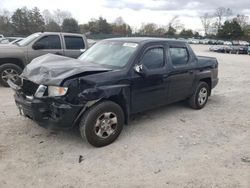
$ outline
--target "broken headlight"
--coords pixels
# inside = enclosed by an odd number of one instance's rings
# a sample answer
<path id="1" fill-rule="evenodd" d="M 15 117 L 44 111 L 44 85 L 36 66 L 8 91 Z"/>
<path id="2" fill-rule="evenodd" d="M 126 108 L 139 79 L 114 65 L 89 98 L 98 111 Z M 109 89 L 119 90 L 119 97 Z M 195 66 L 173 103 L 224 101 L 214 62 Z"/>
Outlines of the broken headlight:
<path id="1" fill-rule="evenodd" d="M 63 96 L 67 93 L 68 89 L 67 87 L 50 86 L 48 86 L 48 96 L 51 97 L 59 96 Z"/>

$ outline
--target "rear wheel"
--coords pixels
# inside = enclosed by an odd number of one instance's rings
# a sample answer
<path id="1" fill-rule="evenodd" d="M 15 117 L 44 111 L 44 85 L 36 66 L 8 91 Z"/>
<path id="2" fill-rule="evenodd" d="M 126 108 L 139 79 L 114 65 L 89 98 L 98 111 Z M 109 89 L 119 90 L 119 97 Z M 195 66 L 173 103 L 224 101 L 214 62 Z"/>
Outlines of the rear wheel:
<path id="1" fill-rule="evenodd" d="M 122 130 L 124 122 L 124 115 L 123 111 L 119 105 L 111 101 L 105 101 L 99 103 L 95 105 L 85 112 L 85 113 L 80 123 L 80 132 L 82 137 L 86 140 L 92 145 L 96 147 L 101 147 L 110 144 L 117 139 Z"/>
<path id="2" fill-rule="evenodd" d="M 11 64 L 7 63 L 9 64 L 4 64 L 0 66 L 0 84 L 6 87 L 10 87 L 9 86 L 7 82 L 8 79 L 13 80 L 11 81 L 16 82 L 18 80 L 18 76 L 22 73 L 22 69 L 18 66 L 14 64 Z"/>
<path id="3" fill-rule="evenodd" d="M 207 83 L 205 82 L 199 82 L 199 84 L 198 84 L 194 93 L 189 99 L 188 101 L 190 106 L 195 109 L 202 109 L 206 104 L 209 96 L 210 90 L 210 89 Z"/>

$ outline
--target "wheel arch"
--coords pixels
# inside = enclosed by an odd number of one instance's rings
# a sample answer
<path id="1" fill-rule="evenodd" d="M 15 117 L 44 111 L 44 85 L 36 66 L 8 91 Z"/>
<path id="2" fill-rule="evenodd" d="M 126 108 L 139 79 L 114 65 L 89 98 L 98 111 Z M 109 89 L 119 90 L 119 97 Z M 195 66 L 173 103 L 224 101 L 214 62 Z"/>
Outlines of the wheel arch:
<path id="1" fill-rule="evenodd" d="M 85 90 L 81 93 L 80 94 L 81 98 L 80 100 L 84 101 L 88 101 L 83 108 L 76 119 L 74 125 L 77 124 L 86 111 L 90 109 L 93 106 L 101 102 L 107 101 L 111 101 L 119 105 L 123 111 L 124 115 L 125 124 L 129 124 L 130 106 L 130 98 L 128 85 L 115 85 L 113 86 L 106 86 L 98 87 L 94 89 Z"/>
<path id="2" fill-rule="evenodd" d="M 22 69 L 24 69 L 25 66 L 22 60 L 17 58 L 0 58 L 0 66 L 6 64 L 14 64 L 18 66 Z"/>
<path id="3" fill-rule="evenodd" d="M 206 77 L 208 78 L 203 78 L 198 81 L 202 82 L 206 82 L 208 84 L 209 88 L 209 97 L 211 94 L 212 86 L 212 82 L 211 77 Z"/>
<path id="4" fill-rule="evenodd" d="M 100 101 L 111 101 L 117 104 L 122 108 L 124 114 L 125 122 L 123 123 L 128 124 L 129 122 L 129 113 L 128 102 L 124 97 L 123 95 L 116 95 L 112 96 L 108 97 L 110 98 L 105 98 Z"/>

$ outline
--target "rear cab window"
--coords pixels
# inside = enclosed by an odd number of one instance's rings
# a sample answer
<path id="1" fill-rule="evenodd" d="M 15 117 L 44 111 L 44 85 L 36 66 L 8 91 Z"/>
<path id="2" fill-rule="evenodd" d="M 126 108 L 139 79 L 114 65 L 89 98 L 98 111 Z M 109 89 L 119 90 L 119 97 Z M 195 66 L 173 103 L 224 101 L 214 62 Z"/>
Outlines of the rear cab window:
<path id="1" fill-rule="evenodd" d="M 69 50 L 76 50 L 85 49 L 85 44 L 83 38 L 79 36 L 64 36 L 65 44 L 66 49 Z"/>

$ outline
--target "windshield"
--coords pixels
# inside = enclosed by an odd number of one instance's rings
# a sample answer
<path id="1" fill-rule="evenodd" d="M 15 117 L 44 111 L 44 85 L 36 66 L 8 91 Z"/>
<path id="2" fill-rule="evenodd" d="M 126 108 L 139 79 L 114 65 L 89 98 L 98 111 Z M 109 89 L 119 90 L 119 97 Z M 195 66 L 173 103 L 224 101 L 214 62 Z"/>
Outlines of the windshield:
<path id="1" fill-rule="evenodd" d="M 16 44 L 18 44 L 20 46 L 25 46 L 29 44 L 31 42 L 37 38 L 42 34 L 40 33 L 35 33 L 25 38 Z"/>
<path id="2" fill-rule="evenodd" d="M 120 68 L 125 66 L 128 62 L 133 53 L 136 51 L 138 44 L 136 43 L 127 42 L 115 41 L 103 41 L 96 44 L 79 57 L 79 59 L 85 61 L 94 63 L 115 68 L 115 67 Z"/>

